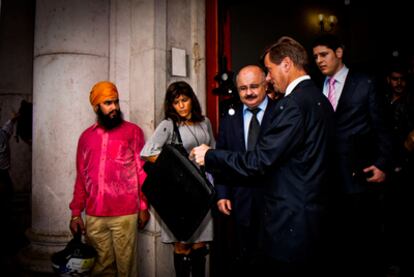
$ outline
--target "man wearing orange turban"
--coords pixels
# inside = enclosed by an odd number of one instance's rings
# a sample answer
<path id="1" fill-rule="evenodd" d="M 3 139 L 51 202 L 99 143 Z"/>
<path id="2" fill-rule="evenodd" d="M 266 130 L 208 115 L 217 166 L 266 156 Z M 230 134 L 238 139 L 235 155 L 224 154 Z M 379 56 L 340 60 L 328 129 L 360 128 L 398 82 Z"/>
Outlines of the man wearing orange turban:
<path id="1" fill-rule="evenodd" d="M 143 167 L 144 162 L 140 157 L 140 153 L 145 143 L 142 129 L 135 124 L 123 119 L 120 109 L 117 88 L 112 82 L 102 81 L 95 84 L 91 90 L 89 99 L 97 115 L 97 122 L 85 130 L 79 138 L 77 153 L 77 175 L 74 187 L 73 198 L 70 204 L 72 215 L 70 222 L 70 228 L 73 234 L 79 230 L 86 235 L 88 241 L 97 251 L 98 255 L 91 276 L 120 276 L 124 277 L 137 275 L 136 264 L 136 257 L 137 229 L 143 229 L 149 218 L 147 201 L 140 189 L 146 177 Z M 85 218 L 80 214 L 85 213 Z"/>
<path id="2" fill-rule="evenodd" d="M 95 108 L 98 105 L 106 101 L 107 100 L 111 100 L 118 99 L 118 91 L 116 87 L 113 83 L 106 81 L 103 81 L 96 83 L 93 87 L 90 93 L 90 101 L 91 105 Z"/>

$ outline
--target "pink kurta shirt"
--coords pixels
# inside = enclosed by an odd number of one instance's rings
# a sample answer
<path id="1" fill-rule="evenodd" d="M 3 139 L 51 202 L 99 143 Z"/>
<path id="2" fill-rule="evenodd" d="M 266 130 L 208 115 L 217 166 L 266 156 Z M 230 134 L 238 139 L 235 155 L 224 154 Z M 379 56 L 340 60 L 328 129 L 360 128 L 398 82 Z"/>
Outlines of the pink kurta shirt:
<path id="1" fill-rule="evenodd" d="M 143 167 L 144 162 L 140 157 L 140 152 L 145 142 L 142 130 L 136 125 L 125 120 L 120 126 L 108 131 L 104 129 L 97 124 L 93 125 L 84 131 L 79 139 L 77 153 L 77 174 L 72 201 L 69 206 L 72 211 L 72 216 L 79 216 L 85 208 L 87 214 L 93 216 L 114 216 L 129 215 L 148 208 L 146 199 L 142 193 L 141 187 L 146 177 Z"/>

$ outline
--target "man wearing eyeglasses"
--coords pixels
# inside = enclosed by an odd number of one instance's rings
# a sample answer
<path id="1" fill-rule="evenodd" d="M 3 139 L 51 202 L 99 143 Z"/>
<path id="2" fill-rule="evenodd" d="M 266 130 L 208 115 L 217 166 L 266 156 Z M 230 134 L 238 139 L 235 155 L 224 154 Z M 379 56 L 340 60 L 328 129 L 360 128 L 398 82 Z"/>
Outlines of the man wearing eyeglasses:
<path id="1" fill-rule="evenodd" d="M 283 93 L 284 97 L 278 100 L 273 111 L 269 115 L 269 126 L 264 127 L 255 148 L 246 152 L 212 149 L 205 145 L 194 148 L 189 155 L 200 165 L 205 165 L 205 171 L 224 174 L 236 180 L 245 180 L 251 178 L 263 185 L 263 212 L 261 216 L 263 229 L 261 238 L 264 257 L 263 267 L 266 273 L 253 276 L 282 276 L 286 277 L 321 276 L 326 261 L 322 256 L 324 229 L 324 219 L 326 204 L 327 171 L 330 164 L 329 158 L 333 126 L 332 116 L 333 110 L 328 101 L 315 85 L 306 72 L 308 58 L 306 50 L 300 43 L 289 37 L 282 37 L 264 52 L 264 63 L 268 73 L 266 79 L 272 84 L 276 91 Z M 258 186 L 256 182 L 251 183 Z"/>
<path id="2" fill-rule="evenodd" d="M 225 215 L 230 216 L 234 223 L 234 230 L 236 234 L 236 255 L 235 260 L 230 264 L 231 276 L 252 276 L 256 270 L 255 264 L 259 258 L 258 240 L 260 223 L 260 213 L 262 201 L 261 196 L 262 189 L 259 179 L 251 180 L 247 181 L 247 184 L 242 184 L 216 176 L 215 181 L 215 185 L 218 197 L 217 206 L 220 212 Z M 249 149 L 253 149 L 255 145 L 255 138 L 252 138 L 254 132 L 265 127 L 268 123 L 269 118 L 268 114 L 273 110 L 274 105 L 273 101 L 267 95 L 266 89 L 267 85 L 263 69 L 256 65 L 247 65 L 240 70 L 236 78 L 237 87 L 241 103 L 235 107 L 234 113 L 228 114 L 221 119 L 216 149 L 221 149 L 233 151 L 240 151 L 244 152 Z M 259 123 L 257 130 L 253 130 L 254 119 Z M 260 184 L 253 186 L 249 185 L 249 181 Z M 260 130 L 256 137 L 260 135 Z M 226 237 L 226 241 L 230 238 Z"/>

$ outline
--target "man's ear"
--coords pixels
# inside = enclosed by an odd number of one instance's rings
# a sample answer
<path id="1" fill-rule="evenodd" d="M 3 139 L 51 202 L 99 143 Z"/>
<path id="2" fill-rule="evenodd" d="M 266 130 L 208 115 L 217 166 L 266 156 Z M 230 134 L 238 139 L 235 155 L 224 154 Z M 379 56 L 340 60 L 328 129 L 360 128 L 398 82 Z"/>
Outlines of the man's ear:
<path id="1" fill-rule="evenodd" d="M 93 108 L 95 112 L 95 114 L 98 110 L 99 106 L 99 103 L 97 106 L 96 104 Z"/>
<path id="2" fill-rule="evenodd" d="M 342 59 L 343 55 L 343 48 L 339 47 L 335 50 L 335 56 L 336 54 L 337 58 Z"/>
<path id="3" fill-rule="evenodd" d="M 291 59 L 289 58 L 291 57 L 285 57 L 282 61 L 281 63 L 282 69 L 285 72 L 289 71 L 289 70 L 292 66 L 293 63 Z"/>

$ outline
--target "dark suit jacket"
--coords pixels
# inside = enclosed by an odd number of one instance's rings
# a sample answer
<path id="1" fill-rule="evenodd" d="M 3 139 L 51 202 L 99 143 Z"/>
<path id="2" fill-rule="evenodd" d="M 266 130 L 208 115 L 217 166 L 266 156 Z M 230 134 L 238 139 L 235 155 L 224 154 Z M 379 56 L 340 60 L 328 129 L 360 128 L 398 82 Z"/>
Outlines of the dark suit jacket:
<path id="1" fill-rule="evenodd" d="M 227 179 L 223 176 L 215 176 L 215 186 L 217 195 L 217 199 L 231 199 L 233 208 L 232 213 L 235 218 L 237 224 L 240 224 L 246 226 L 250 225 L 253 207 L 257 207 L 258 203 L 256 202 L 260 201 L 262 187 L 260 185 L 258 178 L 250 180 L 256 184 L 249 184 L 247 180 L 242 183 Z M 243 115 L 243 104 L 239 104 L 235 109 L 235 113 L 233 116 L 228 114 L 221 119 L 218 137 L 216 144 L 216 149 L 221 149 L 239 152 L 245 152 L 244 120 Z M 259 136 L 263 134 L 262 130 L 266 128 L 269 123 L 271 113 L 275 106 L 275 102 L 268 97 L 268 102 L 261 124 L 261 129 Z"/>
<path id="2" fill-rule="evenodd" d="M 324 212 L 324 187 L 326 183 L 326 173 L 329 162 L 329 149 L 333 133 L 333 110 L 327 99 L 311 80 L 305 80 L 298 84 L 292 93 L 278 101 L 274 111 L 270 116 L 269 126 L 263 132 L 254 151 L 238 152 L 219 150 L 208 150 L 205 159 L 205 166 L 208 171 L 225 172 L 235 178 L 247 176 L 262 176 L 264 183 L 264 245 L 266 253 L 272 258 L 286 262 L 304 262 L 314 257 L 320 240 L 322 219 Z"/>
<path id="3" fill-rule="evenodd" d="M 346 79 L 344 87 L 335 112 L 336 132 L 336 169 L 334 172 L 333 180 L 340 183 L 343 192 L 348 193 L 356 193 L 365 191 L 368 187 L 361 169 L 374 164 L 381 170 L 386 171 L 390 165 L 392 152 L 392 146 L 390 134 L 384 119 L 385 99 L 378 92 L 375 88 L 374 80 L 365 75 L 359 73 L 355 73 L 350 70 Z"/>

